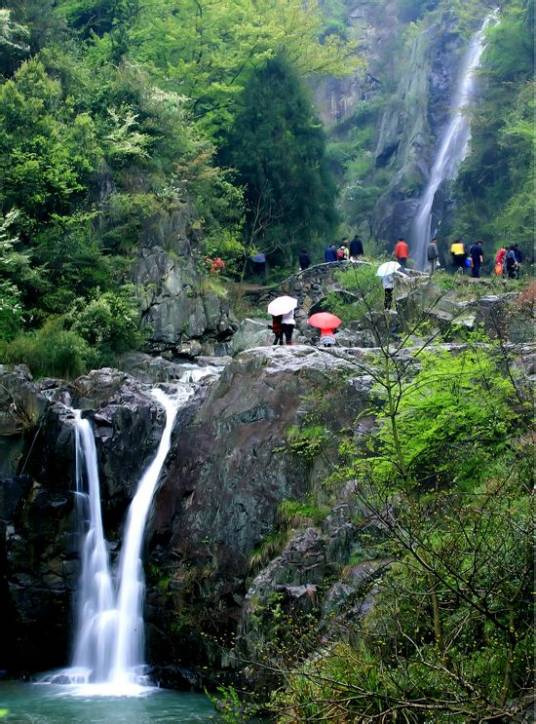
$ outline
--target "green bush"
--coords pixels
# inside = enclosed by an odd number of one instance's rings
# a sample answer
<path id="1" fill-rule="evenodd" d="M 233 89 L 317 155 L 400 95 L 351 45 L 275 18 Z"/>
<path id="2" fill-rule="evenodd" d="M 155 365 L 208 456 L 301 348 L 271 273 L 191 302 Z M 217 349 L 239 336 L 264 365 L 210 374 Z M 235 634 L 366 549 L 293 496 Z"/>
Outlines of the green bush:
<path id="1" fill-rule="evenodd" d="M 23 312 L 20 293 L 16 286 L 6 281 L 0 281 L 0 340 L 11 340 L 20 330 L 23 317 Z"/>
<path id="2" fill-rule="evenodd" d="M 103 362 L 107 362 L 113 355 L 138 347 L 143 338 L 139 328 L 139 316 L 134 298 L 128 288 L 124 288 L 119 293 L 113 292 L 107 292 L 87 304 L 84 299 L 78 301 L 71 313 L 73 331 L 98 350 Z"/>
<path id="3" fill-rule="evenodd" d="M 84 339 L 76 332 L 64 329 L 63 320 L 57 319 L 46 322 L 44 326 L 37 331 L 20 334 L 11 341 L 0 346 L 0 361 L 7 363 L 24 363 L 29 367 L 33 375 L 37 377 L 51 376 L 72 379 L 84 373 L 95 361 L 95 353 Z"/>

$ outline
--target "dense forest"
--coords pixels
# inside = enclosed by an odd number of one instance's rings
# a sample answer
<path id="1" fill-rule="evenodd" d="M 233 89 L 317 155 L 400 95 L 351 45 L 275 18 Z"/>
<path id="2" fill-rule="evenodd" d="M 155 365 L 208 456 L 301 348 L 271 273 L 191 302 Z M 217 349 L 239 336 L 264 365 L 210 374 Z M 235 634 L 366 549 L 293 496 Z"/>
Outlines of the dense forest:
<path id="1" fill-rule="evenodd" d="M 392 240 L 378 236 L 370 219 L 379 198 L 398 171 L 376 153 L 382 112 L 397 101 L 397 87 L 404 70 L 396 61 L 424 27 L 439 23 L 467 38 L 487 4 L 402 0 L 395 7 L 396 31 L 382 50 L 386 76 L 379 91 L 363 93 L 348 117 L 324 134 L 310 89 L 325 77 L 368 76 L 364 29 L 349 22 L 350 3 L 332 1 L 304 6 L 298 1 L 264 3 L 262 8 L 247 0 L 226 7 L 193 3 L 84 0 L 5 3 L 0 16 L 1 233 L 1 270 L 0 337 L 5 360 L 25 359 L 37 370 L 76 372 L 141 343 L 137 297 L 130 270 L 144 240 L 162 238 L 165 219 L 182 214 L 202 272 L 204 255 L 224 257 L 230 277 L 243 275 L 249 257 L 263 251 L 275 267 L 292 267 L 300 247 L 308 248 L 316 256 L 327 241 L 359 231 L 368 236 L 369 248 L 382 252 Z M 534 7 L 530 0 L 503 2 L 501 20 L 491 29 L 482 72 L 482 100 L 475 111 L 473 146 L 454 189 L 455 209 L 442 233 L 483 234 L 494 244 L 515 240 L 530 254 L 532 223 L 531 187 L 534 169 L 532 50 Z M 52 336 L 65 360 L 43 359 L 41 338 Z M 403 182 L 410 197 L 420 192 L 418 179 Z"/>

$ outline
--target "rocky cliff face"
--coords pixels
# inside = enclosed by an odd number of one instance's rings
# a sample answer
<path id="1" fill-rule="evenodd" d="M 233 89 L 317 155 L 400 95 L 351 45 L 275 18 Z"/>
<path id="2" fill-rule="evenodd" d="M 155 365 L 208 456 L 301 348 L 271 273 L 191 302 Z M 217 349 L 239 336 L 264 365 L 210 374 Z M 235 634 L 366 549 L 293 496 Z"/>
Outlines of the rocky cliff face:
<path id="1" fill-rule="evenodd" d="M 343 186 L 343 205 L 349 225 L 382 242 L 392 243 L 400 235 L 408 235 L 419 197 L 428 178 L 441 131 L 447 121 L 461 58 L 470 28 L 461 29 L 455 9 L 425 13 L 416 24 L 402 14 L 399 0 L 352 0 L 346 3 L 348 34 L 357 41 L 357 50 L 361 63 L 350 77 L 340 79 L 328 78 L 315 92 L 318 108 L 333 142 L 344 144 L 343 161 L 337 160 Z M 369 189 L 373 199 L 355 207 L 355 198 Z M 482 8 L 479 18 L 484 17 L 486 10 Z"/>
<path id="2" fill-rule="evenodd" d="M 212 354 L 219 343 L 229 338 L 235 327 L 229 306 L 223 294 L 216 293 L 206 281 L 206 273 L 195 236 L 188 222 L 188 215 L 185 211 L 172 214 L 156 223 L 140 238 L 140 250 L 132 271 L 132 277 L 137 289 L 141 307 L 142 320 L 149 333 L 149 349 L 155 353 L 170 352 L 194 357 L 202 354 Z"/>
<path id="3" fill-rule="evenodd" d="M 71 406 L 86 410 L 93 421 L 100 458 L 104 520 L 114 548 L 121 531 L 121 523 L 134 486 L 158 443 L 163 423 L 162 412 L 148 394 L 146 387 L 124 373 L 108 370 L 97 371 L 70 384 L 49 380 L 35 383 L 23 366 L 11 370 L 0 368 L 0 390 L 9 397 L 3 410 L 2 449 L 7 452 L 0 481 L 0 620 L 2 641 L 0 667 L 17 671 L 42 670 L 67 663 L 73 626 L 72 605 L 79 569 L 79 544 L 74 503 L 75 473 L 74 421 Z"/>

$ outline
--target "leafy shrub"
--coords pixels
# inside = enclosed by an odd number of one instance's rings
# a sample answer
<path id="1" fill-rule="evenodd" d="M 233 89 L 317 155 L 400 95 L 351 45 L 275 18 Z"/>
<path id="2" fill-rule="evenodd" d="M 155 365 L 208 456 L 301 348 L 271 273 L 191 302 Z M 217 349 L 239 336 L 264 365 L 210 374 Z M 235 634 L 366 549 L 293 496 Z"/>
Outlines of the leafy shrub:
<path id="1" fill-rule="evenodd" d="M 6 281 L 0 281 L 0 340 L 11 340 L 20 330 L 23 317 L 23 312 L 20 293 L 16 286 Z"/>
<path id="2" fill-rule="evenodd" d="M 113 292 L 107 292 L 86 304 L 84 300 L 78 300 L 76 307 L 71 313 L 73 320 L 72 330 L 97 349 L 104 362 L 116 353 L 120 353 L 136 347 L 140 344 L 142 337 L 139 327 L 139 316 L 134 299 L 128 288 L 124 288 L 119 293 Z"/>
<path id="3" fill-rule="evenodd" d="M 60 319 L 47 321 L 43 327 L 37 331 L 20 334 L 11 341 L 0 346 L 0 359 L 6 363 L 25 363 L 36 377 L 50 376 L 71 379 L 84 373 L 95 361 L 95 354 L 85 340 L 77 333 L 64 328 L 64 321 Z"/>

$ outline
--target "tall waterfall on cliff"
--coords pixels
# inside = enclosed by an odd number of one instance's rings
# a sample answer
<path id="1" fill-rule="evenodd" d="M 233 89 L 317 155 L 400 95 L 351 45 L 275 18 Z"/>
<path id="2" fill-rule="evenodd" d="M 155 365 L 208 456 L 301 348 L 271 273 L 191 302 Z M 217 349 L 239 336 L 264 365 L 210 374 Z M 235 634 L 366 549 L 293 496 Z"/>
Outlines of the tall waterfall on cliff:
<path id="1" fill-rule="evenodd" d="M 451 118 L 444 131 L 436 158 L 433 165 L 428 183 L 422 196 L 412 226 L 410 239 L 412 247 L 412 253 L 418 269 L 426 269 L 427 246 L 432 236 L 432 213 L 435 197 L 442 183 L 455 178 L 460 165 L 468 153 L 471 135 L 470 121 L 466 113 L 468 107 L 475 96 L 476 84 L 476 71 L 480 64 L 485 47 L 485 34 L 489 25 L 497 16 L 497 10 L 486 18 L 481 28 L 473 37 L 463 60 L 453 101 Z"/>
<path id="2" fill-rule="evenodd" d="M 76 492 L 77 506 L 83 525 L 87 526 L 82 545 L 77 624 L 73 667 L 83 679 L 90 673 L 96 680 L 104 681 L 108 674 L 107 653 L 113 645 L 113 622 L 111 614 L 114 608 L 114 594 L 107 545 L 104 535 L 101 507 L 100 486 L 96 447 L 93 432 L 89 421 L 82 418 L 80 411 L 75 411 L 76 469 Z"/>
<path id="3" fill-rule="evenodd" d="M 111 683 L 121 687 L 135 682 L 138 667 L 143 667 L 144 661 L 143 654 L 144 634 L 143 615 L 144 581 L 141 551 L 146 521 L 161 470 L 170 449 L 172 431 L 178 408 L 177 399 L 172 399 L 159 389 L 154 389 L 153 395 L 166 411 L 166 425 L 155 458 L 143 475 L 129 510 L 119 568 L 116 623 L 116 634 L 112 668 L 110 676 Z"/>
<path id="4" fill-rule="evenodd" d="M 172 398 L 159 389 L 153 390 L 152 395 L 166 412 L 166 422 L 156 455 L 142 476 L 129 509 L 116 583 L 113 584 L 102 520 L 97 454 L 93 432 L 89 420 L 82 419 L 80 411 L 75 411 L 76 447 L 76 493 L 78 507 L 85 525 L 85 533 L 82 548 L 78 611 L 78 623 L 72 669 L 62 673 L 61 678 L 77 684 L 99 684 L 101 692 L 110 695 L 122 695 L 136 693 L 144 680 L 144 623 L 143 619 L 144 579 L 141 555 L 146 522 L 160 473 L 171 446 L 171 436 L 178 409 L 192 395 L 193 387 L 186 384 L 177 387 L 176 393 Z M 93 693 L 100 693 L 98 686 Z"/>

